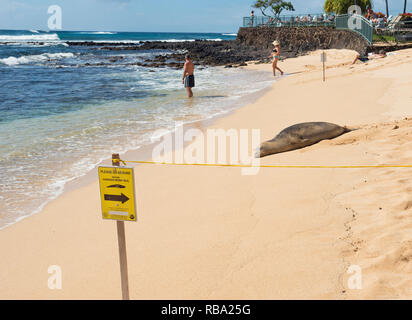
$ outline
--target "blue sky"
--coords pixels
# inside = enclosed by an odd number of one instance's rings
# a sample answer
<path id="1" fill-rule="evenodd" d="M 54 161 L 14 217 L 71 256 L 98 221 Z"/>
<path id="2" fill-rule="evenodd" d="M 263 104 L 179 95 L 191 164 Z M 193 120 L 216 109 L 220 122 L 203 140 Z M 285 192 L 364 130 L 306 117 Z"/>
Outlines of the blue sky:
<path id="1" fill-rule="evenodd" d="M 47 22 L 49 17 L 47 10 L 50 5 L 61 5 L 63 16 L 63 30 L 125 31 L 182 32 L 236 32 L 242 21 L 241 17 L 249 15 L 254 0 L 108 0 L 0 0 L 0 29 L 36 29 L 47 30 Z M 295 7 L 297 13 L 313 13 L 322 12 L 324 0 L 291 0 Z M 391 12 L 396 14 L 403 11 L 403 0 L 389 0 Z M 385 0 L 374 0 L 376 11 L 385 11 Z M 408 0 L 408 9 L 410 13 L 412 6 L 412 0 Z"/>

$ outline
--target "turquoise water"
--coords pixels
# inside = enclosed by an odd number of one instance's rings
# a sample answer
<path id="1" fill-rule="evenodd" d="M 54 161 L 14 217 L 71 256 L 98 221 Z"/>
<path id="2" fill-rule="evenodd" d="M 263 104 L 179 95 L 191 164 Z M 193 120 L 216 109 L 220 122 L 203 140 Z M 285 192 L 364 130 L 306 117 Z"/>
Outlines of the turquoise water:
<path id="1" fill-rule="evenodd" d="M 146 40 L 178 41 L 182 40 L 235 38 L 234 35 L 213 34 L 139 33 L 44 32 L 33 30 L 29 31 L 0 31 L 0 181 L 0 229 L 40 210 L 46 203 L 60 194 L 67 182 L 84 175 L 114 152 L 119 153 L 137 149 L 149 142 L 154 131 L 158 129 L 173 129 L 176 121 L 191 122 L 210 118 L 229 111 L 239 106 L 244 95 L 255 92 L 271 84 L 273 78 L 264 73 L 249 72 L 236 69 L 210 68 L 196 69 L 195 99 L 189 104 L 181 80 L 182 71 L 167 68 L 151 70 L 131 64 L 140 61 L 154 54 L 158 55 L 167 52 L 133 51 L 106 52 L 88 47 L 68 47 L 65 41 L 109 41 L 136 42 Z M 118 62 L 112 64 L 108 60 L 114 56 L 122 56 Z M 97 67 L 85 66 L 96 63 L 104 64 Z"/>
<path id="2" fill-rule="evenodd" d="M 0 30 L 0 41 L 18 42 L 19 41 L 42 41 L 46 42 L 61 41 L 90 41 L 133 42 L 135 43 L 141 41 L 181 41 L 204 40 L 232 40 L 236 38 L 236 34 L 226 33 L 166 33 L 138 32 L 126 32 L 94 31 L 58 31 L 24 30 L 20 31 L 16 30 Z"/>

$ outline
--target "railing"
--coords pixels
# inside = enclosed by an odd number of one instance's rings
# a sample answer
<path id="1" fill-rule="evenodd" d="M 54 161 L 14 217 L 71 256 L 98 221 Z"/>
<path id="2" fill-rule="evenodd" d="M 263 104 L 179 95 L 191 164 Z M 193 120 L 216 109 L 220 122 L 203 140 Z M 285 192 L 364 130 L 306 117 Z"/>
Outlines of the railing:
<path id="1" fill-rule="evenodd" d="M 366 18 L 360 15 L 348 15 L 348 14 L 336 16 L 324 14 L 315 14 L 313 15 L 310 14 L 302 16 L 281 16 L 276 18 L 264 16 L 243 17 L 243 27 L 299 27 L 303 26 L 307 27 L 326 26 L 334 26 L 336 29 L 351 30 L 359 34 L 367 40 L 371 45 L 373 42 L 373 37 L 374 27 Z M 349 19 L 355 19 L 352 21 Z"/>
<path id="2" fill-rule="evenodd" d="M 412 20 L 407 20 L 405 21 L 390 21 L 383 24 L 379 24 L 375 25 L 374 36 L 374 41 L 383 42 L 388 44 L 393 43 L 397 44 L 400 42 L 412 42 Z"/>
<path id="3" fill-rule="evenodd" d="M 397 26 L 398 29 L 408 31 L 412 31 L 412 20 L 408 20 L 410 21 L 403 21 L 399 22 L 399 24 Z"/>
<path id="4" fill-rule="evenodd" d="M 344 15 L 340 15 L 336 17 L 335 22 L 336 29 L 351 30 L 359 34 L 367 40 L 371 45 L 373 41 L 373 36 L 374 28 L 372 24 L 364 17 L 360 15 L 355 15 L 357 14 L 351 15 L 346 14 Z M 354 19 L 351 22 L 350 19 Z"/>
<path id="5" fill-rule="evenodd" d="M 407 19 L 403 20 L 402 21 L 400 16 L 392 17 L 391 15 L 386 21 L 383 19 L 378 19 L 374 22 L 371 21 L 371 22 L 375 29 L 384 30 L 392 30 L 411 31 L 412 27 L 412 19 Z"/>
<path id="6" fill-rule="evenodd" d="M 396 24 L 392 29 L 388 31 L 384 29 L 383 33 L 392 33 L 395 39 L 396 45 L 400 42 L 407 42 L 411 43 L 412 41 L 412 20 L 407 20 L 409 21 L 401 21 Z M 382 33 L 382 30 L 379 31 Z"/>
<path id="7" fill-rule="evenodd" d="M 325 14 L 311 14 L 309 15 L 287 15 L 274 18 L 274 17 L 263 16 L 247 17 L 243 17 L 243 27 L 266 27 L 264 26 L 273 27 L 285 27 L 308 26 L 334 26 L 334 16 L 329 16 Z"/>

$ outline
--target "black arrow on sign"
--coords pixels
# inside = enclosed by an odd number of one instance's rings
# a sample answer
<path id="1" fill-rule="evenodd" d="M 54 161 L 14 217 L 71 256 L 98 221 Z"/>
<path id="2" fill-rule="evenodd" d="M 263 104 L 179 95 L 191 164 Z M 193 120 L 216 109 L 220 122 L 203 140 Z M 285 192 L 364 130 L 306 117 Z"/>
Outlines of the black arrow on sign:
<path id="1" fill-rule="evenodd" d="M 118 184 L 114 184 L 116 185 L 111 185 L 106 188 L 117 188 L 122 189 L 127 188 L 125 186 Z"/>
<path id="2" fill-rule="evenodd" d="M 109 195 L 105 194 L 104 196 L 104 200 L 109 201 L 123 202 L 121 203 L 123 204 L 129 200 L 129 198 L 125 195 L 123 193 L 120 195 Z"/>

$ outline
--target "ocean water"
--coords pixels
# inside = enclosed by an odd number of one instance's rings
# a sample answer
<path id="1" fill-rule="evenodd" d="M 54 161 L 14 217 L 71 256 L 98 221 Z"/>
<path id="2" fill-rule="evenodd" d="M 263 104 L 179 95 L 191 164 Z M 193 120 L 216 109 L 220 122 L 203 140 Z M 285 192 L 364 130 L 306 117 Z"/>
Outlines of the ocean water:
<path id="1" fill-rule="evenodd" d="M 149 40 L 174 41 L 191 41 L 197 39 L 223 40 L 236 38 L 234 34 L 87 32 L 0 31 L 0 229 L 39 211 L 47 202 L 61 194 L 66 183 L 84 175 L 114 152 L 119 153 L 137 149 L 149 143 L 153 133 L 159 129 L 173 129 L 176 121 L 189 122 L 207 119 L 228 112 L 241 105 L 242 97 L 267 87 L 273 82 L 268 74 L 235 69 L 211 68 L 196 68 L 195 100 L 189 102 L 181 82 L 182 71 L 166 68 L 152 70 L 130 64 L 151 56 L 166 53 L 161 51 L 104 51 L 89 47 L 75 47 L 66 45 L 68 41 L 138 42 Z M 114 63 L 108 61 L 112 56 L 123 57 Z M 97 63 L 103 65 L 89 66 Z"/>

